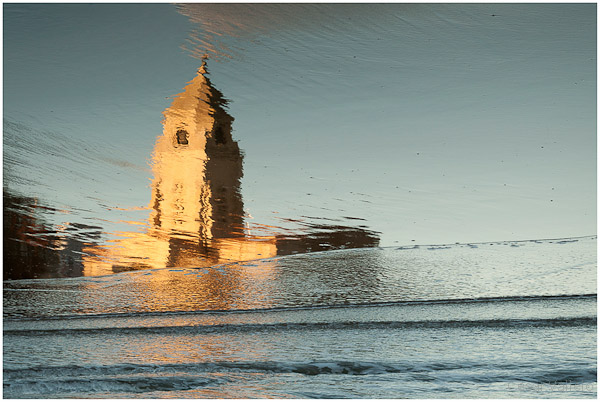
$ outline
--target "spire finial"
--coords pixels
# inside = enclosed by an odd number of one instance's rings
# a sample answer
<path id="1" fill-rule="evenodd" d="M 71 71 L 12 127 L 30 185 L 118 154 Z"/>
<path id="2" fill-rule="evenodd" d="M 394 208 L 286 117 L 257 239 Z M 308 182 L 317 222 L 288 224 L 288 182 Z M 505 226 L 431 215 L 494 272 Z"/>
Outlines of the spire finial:
<path id="1" fill-rule="evenodd" d="M 204 54 L 202 57 L 202 63 L 199 69 L 198 68 L 198 73 L 203 75 L 208 73 L 207 69 L 206 68 L 208 58 L 208 54 Z"/>

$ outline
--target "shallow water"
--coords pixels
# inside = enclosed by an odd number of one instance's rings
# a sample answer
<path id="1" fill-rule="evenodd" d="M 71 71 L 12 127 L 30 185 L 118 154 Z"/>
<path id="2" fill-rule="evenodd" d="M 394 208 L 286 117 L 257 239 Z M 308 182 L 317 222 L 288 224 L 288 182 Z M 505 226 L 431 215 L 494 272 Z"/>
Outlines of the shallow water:
<path id="1" fill-rule="evenodd" d="M 27 317 L 70 316 L 74 314 L 94 314 L 195 311 L 202 310 L 240 310 L 273 308 L 331 306 L 353 304 L 429 300 L 453 300 L 515 296 L 553 296 L 596 293 L 596 236 L 576 239 L 435 246 L 418 246 L 330 251 L 218 265 L 206 268 L 169 268 L 137 271 L 103 276 L 45 280 L 4 281 L 4 314 L 9 317 L 18 316 Z"/>
<path id="2" fill-rule="evenodd" d="M 596 396 L 596 337 L 597 329 L 596 237 L 578 239 L 327 251 L 204 268 L 143 270 L 96 277 L 4 281 L 4 397 L 25 398 L 105 397 L 110 398 L 213 398 L 457 398 L 590 398 Z"/>
<path id="3" fill-rule="evenodd" d="M 4 396 L 11 398 L 247 397 L 318 398 L 596 397 L 596 5 L 592 4 L 5 4 L 4 9 L 3 211 L 4 221 Z"/>
<path id="4" fill-rule="evenodd" d="M 594 397 L 596 393 L 596 318 L 531 319 L 470 321 L 402 322 L 403 306 L 393 306 L 394 321 L 382 323 L 354 321 L 331 324 L 291 323 L 265 325 L 236 324 L 161 327 L 153 330 L 134 328 L 83 329 L 78 331 L 50 330 L 5 331 L 4 341 L 19 347 L 19 351 L 5 352 L 4 397 L 180 397 L 237 397 L 354 398 L 497 397 L 544 398 L 561 397 Z M 575 301 L 578 316 L 582 310 L 594 315 L 596 301 Z M 486 307 L 490 310 L 505 308 L 501 300 Z M 23 364 L 24 354 L 36 357 Z M 362 316 L 370 314 L 369 307 L 363 307 Z M 298 318 L 310 316 L 305 310 Z M 457 309 L 469 308 L 458 303 Z M 574 300 L 560 300 L 567 305 Z M 549 301 L 546 308 L 555 308 Z"/>

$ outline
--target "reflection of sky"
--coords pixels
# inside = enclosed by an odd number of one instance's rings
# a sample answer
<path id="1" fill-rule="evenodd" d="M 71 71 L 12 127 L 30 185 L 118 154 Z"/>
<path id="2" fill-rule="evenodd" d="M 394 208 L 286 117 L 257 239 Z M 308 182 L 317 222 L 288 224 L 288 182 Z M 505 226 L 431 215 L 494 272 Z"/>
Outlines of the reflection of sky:
<path id="1" fill-rule="evenodd" d="M 166 98 L 177 92 L 194 74 L 199 63 L 186 57 L 180 46 L 185 40 L 187 21 L 168 5 L 135 6 L 131 5 L 5 5 L 4 68 L 4 118 L 25 125 L 43 144 L 58 145 L 72 152 L 72 157 L 60 155 L 54 158 L 42 149 L 30 151 L 37 160 L 29 162 L 36 166 L 23 175 L 37 181 L 37 185 L 23 189 L 25 194 L 38 196 L 43 200 L 65 207 L 75 214 L 74 207 L 89 210 L 92 218 L 112 220 L 143 220 L 148 212 L 127 214 L 108 209 L 146 206 L 149 200 L 149 183 L 150 171 L 147 165 L 157 135 L 162 131 L 161 114 L 171 101 Z"/>
<path id="2" fill-rule="evenodd" d="M 148 159 L 161 128 L 162 112 L 195 72 L 200 63 L 180 49 L 185 44 L 202 54 L 202 44 L 185 42 L 189 35 L 202 35 L 202 14 L 223 19 L 207 27 L 214 30 L 235 26 L 217 39 L 234 51 L 232 59 L 208 61 L 212 81 L 231 101 L 234 135 L 245 155 L 242 188 L 244 204 L 256 223 L 281 225 L 280 218 L 325 217 L 352 224 L 358 222 L 382 233 L 382 245 L 416 242 L 423 243 L 574 236 L 595 233 L 596 209 L 596 20 L 595 5 L 393 5 L 370 6 L 370 13 L 320 5 L 303 6 L 307 15 L 322 15 L 317 19 L 302 19 L 303 13 L 282 13 L 279 26 L 270 23 L 274 15 L 256 8 L 242 27 L 236 26 L 239 17 L 224 7 L 215 14 L 180 10 L 192 15 L 193 24 L 172 5 L 12 5 L 4 7 L 4 118 L 25 125 L 35 132 L 50 131 L 56 138 L 44 134 L 41 144 L 76 147 L 70 159 L 30 150 L 34 170 L 8 165 L 8 171 L 38 181 L 35 185 L 20 184 L 17 189 L 68 209 L 83 208 L 80 218 L 144 221 L 148 211 L 126 212 L 107 208 L 145 207 L 150 199 Z M 5 137 L 5 154 L 14 149 Z M 363 218 L 367 221 L 348 221 L 344 217 Z"/>
<path id="3" fill-rule="evenodd" d="M 260 37 L 260 44 L 245 43 L 244 59 L 214 70 L 213 78 L 232 99 L 231 113 L 235 116 L 241 147 L 247 151 L 244 192 L 247 206 L 258 220 L 260 205 L 277 204 L 281 216 L 308 208 L 327 207 L 334 214 L 366 217 L 372 228 L 383 231 L 382 244 L 392 241 L 446 242 L 482 239 L 550 237 L 595 232 L 595 70 L 595 6 L 521 5 L 417 5 L 409 9 L 390 4 L 377 16 L 370 15 L 364 25 L 356 15 L 351 24 L 336 20 L 334 25 L 291 30 Z M 253 74 L 250 80 L 235 74 L 242 67 Z M 272 151 L 270 159 L 262 156 L 266 147 Z M 294 182 L 294 187 L 276 184 Z"/>

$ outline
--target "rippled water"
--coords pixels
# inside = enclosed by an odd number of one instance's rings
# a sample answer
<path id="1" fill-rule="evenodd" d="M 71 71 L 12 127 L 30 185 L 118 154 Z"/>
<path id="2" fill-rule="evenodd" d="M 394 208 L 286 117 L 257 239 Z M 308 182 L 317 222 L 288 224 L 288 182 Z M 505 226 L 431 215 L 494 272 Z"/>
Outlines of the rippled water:
<path id="1" fill-rule="evenodd" d="M 577 239 L 434 246 L 342 250 L 218 265 L 207 268 L 188 268 L 145 270 L 98 277 L 45 280 L 28 280 L 8 281 L 4 282 L 4 314 L 10 316 L 39 317 L 79 314 L 93 314 L 151 312 L 173 312 L 207 310 L 239 310 L 275 308 L 329 306 L 352 304 L 431 300 L 457 300 L 478 298 L 596 294 L 596 236 Z"/>
<path id="2" fill-rule="evenodd" d="M 4 396 L 13 398 L 72 397 L 384 397 L 388 398 L 493 397 L 592 397 L 596 396 L 596 8 L 595 4 L 211 4 L 4 4 L 3 217 Z"/>
<path id="3" fill-rule="evenodd" d="M 289 398 L 439 398 L 444 397 L 585 398 L 596 397 L 596 339 L 597 329 L 596 237 L 557 240 L 341 250 L 224 264 L 207 268 L 163 268 L 92 277 L 4 281 L 4 396 L 28 398 L 102 397 Z"/>
<path id="4" fill-rule="evenodd" d="M 421 321 L 404 321 L 403 306 L 390 306 L 386 314 L 394 321 L 378 322 L 384 308 L 364 308 L 356 314 L 347 316 L 348 308 L 341 311 L 350 321 L 327 323 L 300 322 L 277 324 L 247 324 L 228 324 L 196 323 L 189 326 L 179 322 L 170 327 L 63 330 L 34 329 L 5 331 L 4 339 L 19 347 L 19 351 L 5 352 L 4 391 L 5 397 L 224 397 L 332 398 L 359 397 L 411 398 L 460 396 L 485 398 L 494 397 L 594 397 L 596 392 L 595 337 L 596 320 L 588 317 L 552 319 L 496 319 L 494 312 L 528 304 L 511 301 L 507 306 L 500 301 L 477 307 L 492 320 L 469 321 L 469 305 L 456 305 L 464 320 L 427 321 L 428 305 L 421 306 Z M 560 299 L 561 312 L 578 316 L 595 313 L 596 300 Z M 535 311 L 557 310 L 557 305 L 550 301 L 538 302 Z M 265 312 L 258 315 L 275 320 L 284 318 Z M 294 319 L 301 320 L 311 315 L 299 311 Z M 135 324 L 135 318 L 125 318 L 131 326 Z M 23 356 L 27 353 L 31 358 L 23 365 Z M 43 327 L 46 322 L 38 320 L 37 327 Z M 565 349 L 565 339 L 569 340 L 570 347 Z M 374 321 L 362 321 L 369 315 Z"/>

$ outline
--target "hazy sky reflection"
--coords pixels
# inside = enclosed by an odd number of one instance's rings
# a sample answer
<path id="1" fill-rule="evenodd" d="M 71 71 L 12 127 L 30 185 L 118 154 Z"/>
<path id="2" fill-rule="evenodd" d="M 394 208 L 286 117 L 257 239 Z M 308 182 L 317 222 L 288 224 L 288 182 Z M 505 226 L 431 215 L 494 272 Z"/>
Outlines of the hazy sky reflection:
<path id="1" fill-rule="evenodd" d="M 578 236 L 596 232 L 596 4 L 392 4 L 370 5 L 232 5 L 8 4 L 4 6 L 4 187 L 58 209 L 45 217 L 50 225 L 85 223 L 108 233 L 146 231 L 138 224 L 148 219 L 152 174 L 150 162 L 156 139 L 162 133 L 162 114 L 201 65 L 199 57 L 208 56 L 211 80 L 230 101 L 227 112 L 235 119 L 232 134 L 244 156 L 241 190 L 247 225 L 293 231 L 324 224 L 368 229 L 381 234 L 381 245 L 441 243 Z"/>

